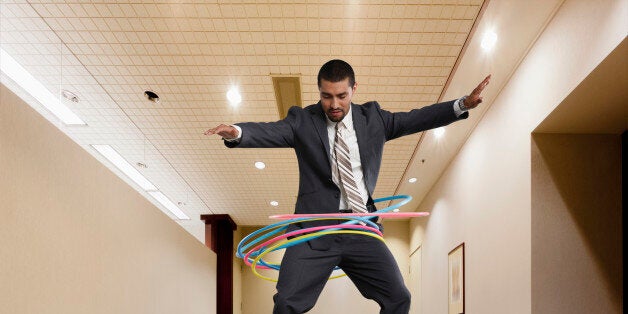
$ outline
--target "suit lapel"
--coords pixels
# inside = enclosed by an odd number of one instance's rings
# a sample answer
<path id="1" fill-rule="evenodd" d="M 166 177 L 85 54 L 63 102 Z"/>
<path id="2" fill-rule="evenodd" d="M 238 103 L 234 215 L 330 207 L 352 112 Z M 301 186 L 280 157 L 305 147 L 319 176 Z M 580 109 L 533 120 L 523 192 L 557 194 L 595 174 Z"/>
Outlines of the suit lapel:
<path id="1" fill-rule="evenodd" d="M 327 156 L 328 168 L 332 169 L 331 168 L 331 161 L 329 141 L 327 129 L 327 125 L 325 117 L 320 102 L 312 108 L 314 109 L 310 111 L 312 115 L 311 116 L 318 135 L 320 139 L 325 150 Z"/>
<path id="2" fill-rule="evenodd" d="M 368 176 L 367 178 L 368 161 L 369 159 L 367 155 L 368 147 L 367 143 L 368 137 L 367 131 L 366 118 L 361 109 L 363 109 L 358 105 L 352 104 L 352 115 L 354 128 L 359 148 L 359 152 L 364 179 L 368 187 Z"/>

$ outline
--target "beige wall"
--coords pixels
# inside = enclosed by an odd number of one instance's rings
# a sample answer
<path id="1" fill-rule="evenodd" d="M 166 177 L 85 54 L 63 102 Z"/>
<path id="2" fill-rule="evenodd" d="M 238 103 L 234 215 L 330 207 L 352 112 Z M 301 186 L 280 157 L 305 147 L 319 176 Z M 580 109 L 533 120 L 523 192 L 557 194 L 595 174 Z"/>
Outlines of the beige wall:
<path id="1" fill-rule="evenodd" d="M 215 255 L 207 248 L 130 187 L 6 88 L 0 84 L 0 241 L 0 313 L 215 313 Z"/>
<path id="2" fill-rule="evenodd" d="M 241 266 L 240 270 L 241 284 L 241 303 L 242 314 L 265 313 L 271 313 L 273 306 L 272 296 L 275 294 L 275 283 L 265 280 L 259 278 L 254 275 L 250 267 L 245 265 L 239 258 L 238 260 Z M 242 227 L 240 233 L 243 237 L 258 229 L 260 227 Z M 280 256 L 272 252 L 269 257 L 265 260 L 269 262 L 280 262 Z M 277 277 L 277 273 L 273 271 L 260 271 L 265 276 L 275 278 Z"/>
<path id="3" fill-rule="evenodd" d="M 622 313 L 622 236 L 621 177 L 621 135 L 541 134 L 534 134 L 532 142 L 532 245 L 532 313 Z"/>
<path id="4" fill-rule="evenodd" d="M 347 277 L 328 281 L 315 307 L 308 313 L 317 314 L 342 313 L 379 313 L 379 306 L 373 301 L 365 299 Z M 242 272 L 242 314 L 272 313 L 273 304 L 272 297 L 275 293 L 275 283 L 260 279 L 253 274 L 250 268 L 245 266 Z M 384 222 L 385 238 L 387 244 L 398 263 L 404 279 L 408 279 L 408 258 L 409 252 L 408 221 L 394 221 L 390 220 Z M 268 261 L 279 262 L 282 254 L 275 254 Z M 248 234 L 258 228 L 243 228 L 242 234 Z M 277 272 L 264 272 L 265 275 L 276 278 Z"/>
<path id="5" fill-rule="evenodd" d="M 465 244 L 466 313 L 531 313 L 532 286 L 531 281 L 531 169 L 530 162 L 531 132 L 558 103 L 620 43 L 626 34 L 625 14 L 626 1 L 603 1 L 567 0 L 563 4 L 492 105 L 453 161 L 419 207 L 420 211 L 432 211 L 429 220 L 411 220 L 411 250 L 422 245 L 422 301 L 421 308 L 423 313 L 447 313 L 447 253 L 463 241 Z"/>

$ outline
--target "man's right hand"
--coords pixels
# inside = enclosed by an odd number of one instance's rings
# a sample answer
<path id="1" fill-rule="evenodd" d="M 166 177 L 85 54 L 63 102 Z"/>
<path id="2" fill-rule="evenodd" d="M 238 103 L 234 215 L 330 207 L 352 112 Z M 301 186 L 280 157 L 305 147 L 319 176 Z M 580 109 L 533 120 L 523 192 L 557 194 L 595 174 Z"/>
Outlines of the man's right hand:
<path id="1" fill-rule="evenodd" d="M 230 125 L 221 124 L 213 128 L 208 130 L 203 133 L 206 135 L 211 135 L 216 134 L 226 139 L 234 139 L 238 137 L 239 133 L 236 128 Z"/>

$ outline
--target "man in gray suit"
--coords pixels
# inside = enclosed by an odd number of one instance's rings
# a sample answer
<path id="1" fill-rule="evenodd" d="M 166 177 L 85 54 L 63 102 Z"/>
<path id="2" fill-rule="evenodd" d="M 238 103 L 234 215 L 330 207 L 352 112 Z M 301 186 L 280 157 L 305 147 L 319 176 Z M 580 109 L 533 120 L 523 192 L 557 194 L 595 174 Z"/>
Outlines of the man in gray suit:
<path id="1" fill-rule="evenodd" d="M 385 142 L 406 135 L 446 125 L 468 117 L 468 111 L 482 102 L 480 94 L 490 79 L 490 75 L 469 95 L 456 100 L 436 104 L 407 112 L 392 113 L 381 108 L 377 102 L 370 102 L 360 105 L 352 104 L 351 100 L 357 88 L 354 72 L 349 64 L 341 60 L 331 60 L 323 65 L 318 73 L 319 103 L 302 108 L 292 106 L 286 118 L 276 122 L 260 123 L 249 122 L 232 125 L 220 125 L 205 132 L 206 135 L 215 134 L 222 136 L 227 147 L 253 148 L 291 147 L 295 150 L 299 167 L 300 181 L 295 213 L 302 214 L 375 211 L 372 194 L 377 181 Z M 410 304 L 410 294 L 404 283 L 396 262 L 385 244 L 371 237 L 353 234 L 340 234 L 324 236 L 286 249 L 280 268 L 275 301 L 274 313 L 305 313 L 313 307 L 334 267 L 339 266 L 355 284 L 364 297 L 375 300 L 381 307 L 380 313 L 408 313 Z M 335 150 L 336 134 L 347 144 L 349 160 L 345 163 L 352 169 L 344 172 Z M 291 225 L 290 231 L 329 222 L 314 222 L 307 224 Z M 353 177 L 353 184 L 349 187 L 344 176 L 348 173 Z"/>

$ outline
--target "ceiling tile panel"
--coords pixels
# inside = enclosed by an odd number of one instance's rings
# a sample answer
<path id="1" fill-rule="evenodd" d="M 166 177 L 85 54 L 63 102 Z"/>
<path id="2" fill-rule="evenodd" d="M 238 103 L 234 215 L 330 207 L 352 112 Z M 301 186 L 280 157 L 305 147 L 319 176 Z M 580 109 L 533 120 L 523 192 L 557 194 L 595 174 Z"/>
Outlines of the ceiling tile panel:
<path id="1" fill-rule="evenodd" d="M 297 191 L 298 171 L 294 153 L 288 149 L 229 150 L 218 139 L 202 136 L 205 130 L 218 124 L 245 121 L 275 121 L 278 117 L 270 75 L 301 75 L 303 105 L 317 103 L 319 96 L 315 78 L 320 65 L 331 58 L 344 58 L 356 68 L 359 87 L 354 102 L 377 100 L 386 110 L 405 111 L 437 101 L 480 10 L 483 1 L 400 1 L 383 4 L 374 0 L 352 5 L 330 1 L 294 3 L 290 2 L 232 1 L 145 1 L 132 2 L 36 1 L 2 4 L 2 48 L 13 55 L 52 91 L 58 93 L 60 88 L 72 89 L 82 100 L 74 109 L 90 124 L 87 128 L 63 128 L 73 139 L 89 148 L 89 144 L 111 143 L 128 161 L 148 163 L 148 168 L 141 171 L 195 221 L 200 213 L 229 213 L 239 225 L 257 225 L 268 222 L 268 214 L 292 212 Z M 391 141 L 386 147 L 376 197 L 395 194 L 422 135 L 418 134 Z M 233 108 L 225 98 L 226 91 L 234 85 L 239 87 L 244 102 Z M 151 103 L 142 95 L 146 89 L 160 94 L 161 103 Z M 252 164 L 259 159 L 267 163 L 266 170 L 256 170 Z M 277 209 L 269 205 L 270 200 L 279 200 Z"/>

